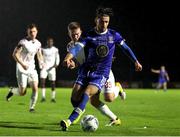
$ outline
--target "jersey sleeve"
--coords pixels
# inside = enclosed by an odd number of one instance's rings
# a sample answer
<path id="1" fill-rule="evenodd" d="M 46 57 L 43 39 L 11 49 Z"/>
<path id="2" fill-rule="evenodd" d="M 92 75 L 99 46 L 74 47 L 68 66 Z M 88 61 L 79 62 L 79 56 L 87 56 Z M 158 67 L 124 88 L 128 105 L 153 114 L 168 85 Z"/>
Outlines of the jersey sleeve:
<path id="1" fill-rule="evenodd" d="M 72 55 L 73 54 L 74 57 L 77 57 L 78 53 L 83 49 L 85 45 L 84 44 L 80 42 L 76 42 L 74 45 L 74 47 L 70 48 L 69 51 Z"/>
<path id="2" fill-rule="evenodd" d="M 137 59 L 135 55 L 131 49 L 125 42 L 125 41 L 122 36 L 118 33 L 116 31 L 115 36 L 115 44 L 121 47 L 122 51 L 129 57 L 132 62 L 136 62 L 137 60 Z"/>
<path id="3" fill-rule="evenodd" d="M 73 46 L 73 43 L 71 42 L 69 42 L 66 47 L 67 51 L 68 53 L 69 51 Z"/>
<path id="4" fill-rule="evenodd" d="M 25 40 L 23 39 L 19 41 L 17 46 L 20 47 L 22 46 L 23 48 L 25 44 Z"/>
<path id="5" fill-rule="evenodd" d="M 115 32 L 115 44 L 118 45 L 123 45 L 124 41 L 123 37 L 117 32 Z"/>

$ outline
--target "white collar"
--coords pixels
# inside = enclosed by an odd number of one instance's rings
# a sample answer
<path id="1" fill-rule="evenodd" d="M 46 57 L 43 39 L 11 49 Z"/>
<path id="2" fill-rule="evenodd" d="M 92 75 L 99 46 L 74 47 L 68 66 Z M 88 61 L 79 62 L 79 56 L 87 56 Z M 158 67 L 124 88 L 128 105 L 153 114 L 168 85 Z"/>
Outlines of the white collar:
<path id="1" fill-rule="evenodd" d="M 97 32 L 96 28 L 95 31 L 97 34 L 103 35 L 107 33 L 108 29 L 107 28 L 104 32 L 98 33 L 100 32 Z"/>

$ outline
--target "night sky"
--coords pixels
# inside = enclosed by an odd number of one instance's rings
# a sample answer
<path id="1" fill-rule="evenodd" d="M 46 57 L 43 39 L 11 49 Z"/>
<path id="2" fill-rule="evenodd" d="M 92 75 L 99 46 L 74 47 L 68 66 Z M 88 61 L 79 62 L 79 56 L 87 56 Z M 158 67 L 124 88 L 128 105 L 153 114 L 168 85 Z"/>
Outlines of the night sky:
<path id="1" fill-rule="evenodd" d="M 157 75 L 150 73 L 151 68 L 159 69 L 160 65 L 165 65 L 169 73 L 171 81 L 180 81 L 180 68 L 178 59 L 180 58 L 179 51 L 179 43 L 177 42 L 179 34 L 177 29 L 179 24 L 177 22 L 179 17 L 177 4 L 170 1 L 166 2 L 145 1 L 143 2 L 118 0 L 27 0 L 0 0 L 0 80 L 5 79 L 9 81 L 16 81 L 15 72 L 15 62 L 12 58 L 12 52 L 19 40 L 23 38 L 26 34 L 26 26 L 32 22 L 37 24 L 39 28 L 38 38 L 44 46 L 45 45 L 47 36 L 52 36 L 55 40 L 55 44 L 59 49 L 61 56 L 61 60 L 63 59 L 66 53 L 66 44 L 68 43 L 69 39 L 67 35 L 67 25 L 72 21 L 76 21 L 80 22 L 84 32 L 94 27 L 95 9 L 100 6 L 111 7 L 114 11 L 114 17 L 111 18 L 110 26 L 109 27 L 121 33 L 121 35 L 125 38 L 128 45 L 132 49 L 143 66 L 143 71 L 138 73 L 134 71 L 134 66 L 126 56 L 122 52 L 118 47 L 115 52 L 116 59 L 112 69 L 117 80 L 124 81 L 145 81 L 146 83 L 157 80 Z M 68 70 L 61 65 L 58 69 L 58 80 L 71 80 L 75 79 L 76 70 L 72 71 Z"/>

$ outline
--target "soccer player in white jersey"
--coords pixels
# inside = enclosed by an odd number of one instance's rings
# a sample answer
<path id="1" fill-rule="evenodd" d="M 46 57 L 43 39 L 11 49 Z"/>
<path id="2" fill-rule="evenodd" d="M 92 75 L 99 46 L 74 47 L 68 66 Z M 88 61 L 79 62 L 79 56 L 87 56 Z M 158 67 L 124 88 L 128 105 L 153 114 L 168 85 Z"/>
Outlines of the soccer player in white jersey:
<path id="1" fill-rule="evenodd" d="M 6 96 L 6 100 L 9 101 L 12 96 L 15 95 L 24 96 L 26 93 L 27 84 L 29 83 L 32 89 L 32 93 L 30 101 L 30 107 L 29 111 L 32 112 L 36 111 L 34 109 L 34 108 L 38 98 L 38 75 L 35 66 L 35 56 L 37 53 L 37 57 L 40 64 L 43 65 L 43 59 L 41 51 L 41 44 L 36 38 L 38 32 L 37 27 L 35 24 L 30 24 L 27 28 L 27 36 L 21 40 L 20 40 L 13 53 L 13 57 L 16 62 L 16 74 L 18 86 L 17 88 L 11 88 L 9 91 L 8 95 Z"/>
<path id="2" fill-rule="evenodd" d="M 120 97 L 124 100 L 126 96 L 125 92 L 123 91 L 121 85 L 115 86 L 115 82 L 113 74 L 111 70 L 109 78 L 106 84 L 103 89 L 104 97 L 105 101 L 107 101 L 112 102 L 118 95 L 121 88 L 121 93 L 124 92 L 122 93 L 124 94 L 120 94 L 124 97 Z M 110 118 L 110 123 L 106 126 L 118 125 L 122 124 L 121 123 L 120 119 L 110 110 L 108 106 L 101 101 L 99 99 L 99 95 L 100 94 L 96 95 L 91 98 L 90 99 L 90 103 L 96 108 L 103 114 Z M 79 38 L 80 39 L 82 31 L 81 30 L 80 24 L 77 22 L 71 22 L 68 26 L 68 32 L 70 39 L 71 37 L 71 42 L 68 43 L 67 47 L 67 51 L 69 51 L 69 49 L 73 47 L 75 42 L 78 42 Z M 79 65 L 81 65 L 85 60 L 85 50 L 83 49 L 77 56 L 75 62 Z M 74 90 L 73 90 L 71 99 L 72 105 L 77 103 L 73 100 L 73 94 L 76 94 Z M 77 123 L 81 116 L 84 112 L 83 113 L 72 123 Z M 75 66 L 72 65 L 72 70 Z M 118 93 L 113 93 L 116 92 Z M 107 98 L 110 97 L 112 98 Z M 75 108 L 75 105 L 74 106 Z"/>
<path id="3" fill-rule="evenodd" d="M 41 68 L 40 76 L 41 82 L 42 93 L 42 97 L 41 102 L 44 102 L 46 97 L 45 98 L 46 91 L 45 84 L 47 76 L 48 76 L 49 80 L 51 83 L 51 88 L 52 92 L 50 93 L 52 93 L 51 98 L 51 102 L 56 102 L 55 97 L 56 92 L 55 89 L 56 73 L 56 69 L 59 64 L 60 60 L 59 52 L 57 48 L 54 46 L 54 42 L 53 38 L 49 37 L 47 40 L 47 46 L 44 48 L 42 48 L 42 51 L 44 62 L 43 68 Z"/>

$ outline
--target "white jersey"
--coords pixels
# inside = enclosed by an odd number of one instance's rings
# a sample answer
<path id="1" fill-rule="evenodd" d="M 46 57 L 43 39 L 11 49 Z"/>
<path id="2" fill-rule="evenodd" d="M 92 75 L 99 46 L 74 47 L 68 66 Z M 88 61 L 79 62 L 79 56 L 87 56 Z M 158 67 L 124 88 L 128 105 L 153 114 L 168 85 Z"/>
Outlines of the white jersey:
<path id="1" fill-rule="evenodd" d="M 24 70 L 22 66 L 17 62 L 17 69 L 21 72 L 27 74 L 31 72 L 31 71 L 35 69 L 35 60 L 34 58 L 36 54 L 40 49 L 41 51 L 41 44 L 37 39 L 31 40 L 29 40 L 25 38 L 21 40 L 20 40 L 18 44 L 19 45 L 23 46 L 22 47 L 22 51 L 20 53 L 20 58 L 23 62 L 25 64 L 29 67 L 28 68 L 27 70 Z"/>
<path id="2" fill-rule="evenodd" d="M 55 65 L 58 66 L 60 61 L 59 52 L 57 48 L 53 46 L 50 48 L 42 48 L 42 52 L 44 61 L 44 69 L 46 69 L 47 70 Z"/>
<path id="3" fill-rule="evenodd" d="M 82 48 L 81 51 L 79 51 L 78 55 L 75 57 L 78 62 L 80 65 L 84 63 L 85 61 L 85 55 L 84 48 Z M 67 48 L 67 52 L 69 52 L 69 51 L 73 46 L 74 48 L 74 44 L 76 44 L 72 41 L 68 43 Z"/>

